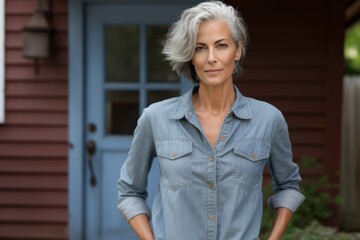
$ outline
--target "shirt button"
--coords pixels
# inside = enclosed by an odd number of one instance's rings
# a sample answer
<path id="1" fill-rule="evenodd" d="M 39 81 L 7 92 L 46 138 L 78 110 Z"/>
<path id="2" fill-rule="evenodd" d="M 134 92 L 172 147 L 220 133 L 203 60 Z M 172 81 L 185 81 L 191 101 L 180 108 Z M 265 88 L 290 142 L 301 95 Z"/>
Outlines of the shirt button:
<path id="1" fill-rule="evenodd" d="M 225 136 L 221 136 L 220 139 L 220 141 L 225 141 Z"/>
<path id="2" fill-rule="evenodd" d="M 256 159 L 256 154 L 253 153 L 253 155 L 252 153 L 250 157 L 254 160 Z"/>
<path id="3" fill-rule="evenodd" d="M 173 157 L 176 157 L 176 152 L 174 152 L 170 155 Z"/>
<path id="4" fill-rule="evenodd" d="M 215 157 L 214 159 L 214 156 L 210 156 L 210 161 L 214 161 Z"/>
<path id="5" fill-rule="evenodd" d="M 211 215 L 210 217 L 209 215 L 209 220 L 211 221 L 215 221 L 216 220 L 216 216 L 215 215 Z"/>
<path id="6" fill-rule="evenodd" d="M 209 189 L 214 190 L 215 190 L 215 184 L 213 183 L 209 183 L 208 185 Z"/>

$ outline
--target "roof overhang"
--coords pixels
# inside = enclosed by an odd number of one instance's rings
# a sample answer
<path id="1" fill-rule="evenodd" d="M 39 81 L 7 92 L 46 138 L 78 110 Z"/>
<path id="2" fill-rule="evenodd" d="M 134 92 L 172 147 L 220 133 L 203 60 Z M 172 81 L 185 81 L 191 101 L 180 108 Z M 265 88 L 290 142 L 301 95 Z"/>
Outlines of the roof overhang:
<path id="1" fill-rule="evenodd" d="M 360 19 L 360 0 L 347 0 L 346 4 L 345 21 L 345 27 L 348 28 L 350 27 L 356 22 Z"/>

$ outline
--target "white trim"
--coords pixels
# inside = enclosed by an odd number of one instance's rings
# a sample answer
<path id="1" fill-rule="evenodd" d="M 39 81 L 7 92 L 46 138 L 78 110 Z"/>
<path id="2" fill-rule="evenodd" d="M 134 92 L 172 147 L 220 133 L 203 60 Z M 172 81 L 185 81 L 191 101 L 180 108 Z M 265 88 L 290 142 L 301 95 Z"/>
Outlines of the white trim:
<path id="1" fill-rule="evenodd" d="M 70 146 L 68 156 L 68 210 L 69 214 L 68 223 L 68 240 L 81 240 L 85 239 L 84 234 L 85 230 L 84 207 L 84 146 L 84 131 L 85 127 L 84 120 L 84 72 L 84 39 L 84 25 L 83 20 L 84 16 L 83 9 L 85 7 L 81 1 L 68 0 L 68 40 L 69 44 L 68 57 L 69 68 L 68 72 L 69 80 L 68 119 L 69 125 L 68 130 Z"/>
<path id="2" fill-rule="evenodd" d="M 0 51 L 0 124 L 5 122 L 5 71 L 4 73 L 5 65 L 5 0 L 0 0 Z"/>

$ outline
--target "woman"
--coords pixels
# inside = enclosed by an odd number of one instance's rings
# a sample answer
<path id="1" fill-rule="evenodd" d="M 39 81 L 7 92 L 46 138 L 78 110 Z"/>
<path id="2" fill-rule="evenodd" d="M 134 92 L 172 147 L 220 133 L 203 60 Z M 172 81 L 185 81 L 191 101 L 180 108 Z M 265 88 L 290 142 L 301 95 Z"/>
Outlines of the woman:
<path id="1" fill-rule="evenodd" d="M 187 77 L 197 83 L 194 88 L 181 97 L 169 99 L 152 105 L 143 111 L 134 134 L 134 139 L 128 157 L 121 170 L 121 176 L 118 182 L 119 200 L 119 209 L 140 239 L 200 240 L 204 239 L 233 240 L 258 239 L 262 213 L 262 180 L 264 165 L 268 165 L 274 184 L 274 193 L 269 199 L 269 206 L 277 212 L 269 239 L 280 239 L 293 213 L 305 198 L 299 191 L 300 177 L 298 171 L 298 167 L 292 160 L 291 146 L 286 123 L 281 113 L 274 107 L 264 102 L 244 97 L 234 85 L 233 80 L 239 72 L 240 64 L 244 58 L 247 45 L 247 35 L 243 20 L 233 8 L 218 1 L 202 3 L 183 12 L 179 20 L 173 25 L 168 34 L 163 51 L 175 71 Z M 148 171 L 155 156 L 159 159 L 161 172 L 160 187 L 151 212 L 145 203 Z"/>

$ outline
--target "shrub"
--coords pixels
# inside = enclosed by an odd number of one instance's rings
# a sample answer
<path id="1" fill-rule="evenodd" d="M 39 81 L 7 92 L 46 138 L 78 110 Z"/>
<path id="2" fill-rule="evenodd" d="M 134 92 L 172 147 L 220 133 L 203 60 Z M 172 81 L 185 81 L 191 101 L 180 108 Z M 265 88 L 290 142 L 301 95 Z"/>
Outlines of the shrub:
<path id="1" fill-rule="evenodd" d="M 335 228 L 323 226 L 320 222 L 316 221 L 312 221 L 311 223 L 304 228 L 303 229 L 299 228 L 294 228 L 284 234 L 283 239 L 290 240 L 359 240 L 360 238 L 360 233 L 352 233 L 338 232 Z"/>
<path id="2" fill-rule="evenodd" d="M 301 183 L 301 192 L 305 195 L 306 199 L 293 216 L 288 226 L 285 234 L 292 234 L 295 229 L 304 229 L 309 226 L 314 222 L 320 222 L 328 218 L 333 214 L 329 204 L 339 204 L 339 197 L 333 198 L 330 193 L 331 190 L 337 186 L 330 184 L 327 175 L 323 175 L 319 177 L 313 177 Z M 261 238 L 263 239 L 267 237 L 271 229 L 274 218 L 274 212 L 265 206 L 264 208 L 261 230 Z M 315 158 L 309 157 L 303 157 L 300 162 L 300 169 L 303 170 L 320 168 L 321 166 Z M 272 186 L 271 182 L 265 185 L 263 189 L 264 201 L 264 206 L 266 203 L 267 199 L 270 195 L 272 190 Z M 284 239 L 290 239 L 290 238 L 284 236 Z"/>

